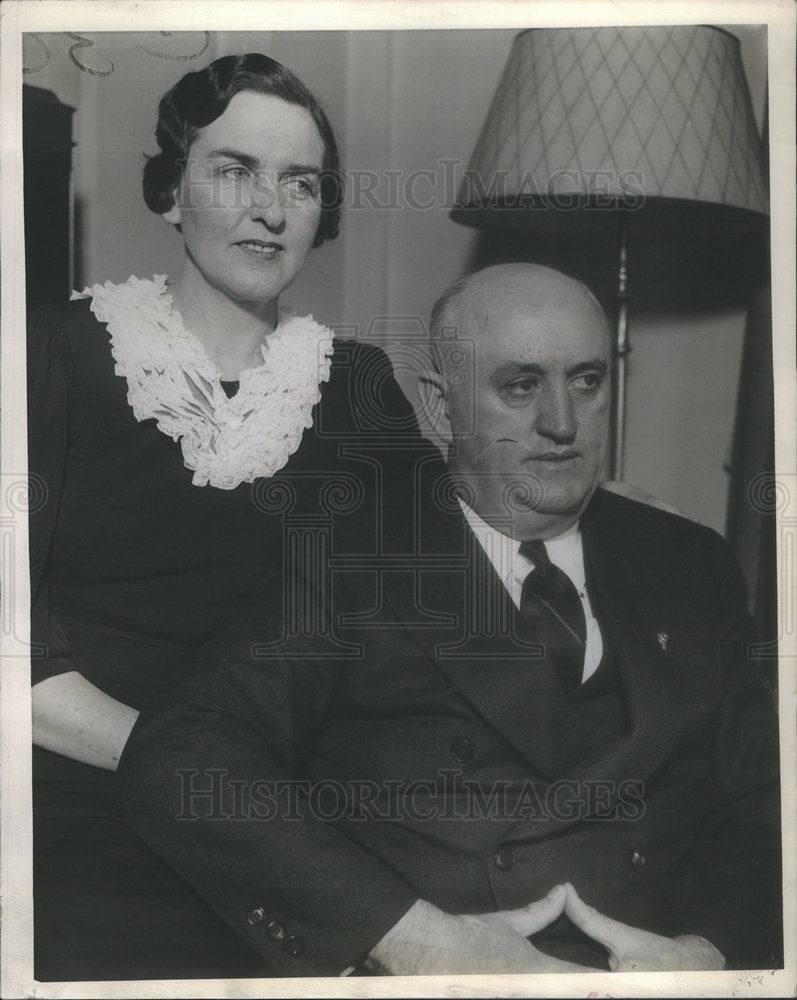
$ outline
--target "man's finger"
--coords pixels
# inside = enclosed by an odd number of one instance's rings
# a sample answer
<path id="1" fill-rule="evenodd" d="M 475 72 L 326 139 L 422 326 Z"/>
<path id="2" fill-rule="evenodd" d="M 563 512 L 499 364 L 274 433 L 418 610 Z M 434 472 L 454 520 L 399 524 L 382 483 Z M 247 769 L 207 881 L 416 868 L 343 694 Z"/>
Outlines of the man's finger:
<path id="1" fill-rule="evenodd" d="M 557 885 L 543 898 L 516 910 L 502 911 L 497 915 L 509 925 L 517 933 L 525 938 L 545 928 L 557 918 L 563 911 L 566 900 L 566 893 L 563 885 Z"/>
<path id="2" fill-rule="evenodd" d="M 528 947 L 534 958 L 526 971 L 537 973 L 551 973 L 555 974 L 570 973 L 580 973 L 601 971 L 596 967 L 584 965 L 550 956 L 535 948 L 529 943 Z"/>
<path id="3" fill-rule="evenodd" d="M 565 902 L 564 911 L 573 923 L 594 940 L 613 951 L 617 952 L 619 945 L 631 929 L 627 925 L 606 916 L 584 902 L 578 895 L 573 886 L 568 883 L 565 887 Z"/>

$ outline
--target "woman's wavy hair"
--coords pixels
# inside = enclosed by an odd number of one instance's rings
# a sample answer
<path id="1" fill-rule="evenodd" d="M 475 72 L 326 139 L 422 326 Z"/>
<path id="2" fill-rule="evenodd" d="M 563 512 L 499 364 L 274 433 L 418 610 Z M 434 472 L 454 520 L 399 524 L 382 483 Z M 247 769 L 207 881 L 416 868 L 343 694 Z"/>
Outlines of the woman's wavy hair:
<path id="1" fill-rule="evenodd" d="M 314 247 L 338 235 L 343 194 L 343 181 L 337 144 L 331 124 L 320 102 L 293 72 L 271 58 L 256 52 L 243 55 L 220 57 L 203 70 L 187 73 L 160 101 L 156 137 L 160 152 L 149 158 L 144 168 L 143 191 L 146 204 L 155 214 L 163 214 L 173 208 L 175 191 L 183 174 L 189 149 L 199 130 L 222 115 L 234 95 L 242 91 L 252 91 L 273 96 L 306 109 L 318 128 L 324 147 L 319 193 L 322 212 Z"/>

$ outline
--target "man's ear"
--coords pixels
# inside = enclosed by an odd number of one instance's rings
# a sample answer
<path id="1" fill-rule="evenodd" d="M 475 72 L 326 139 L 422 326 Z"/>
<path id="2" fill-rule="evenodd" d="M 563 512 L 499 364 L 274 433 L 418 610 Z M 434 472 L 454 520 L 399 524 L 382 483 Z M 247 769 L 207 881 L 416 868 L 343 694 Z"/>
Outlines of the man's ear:
<path id="1" fill-rule="evenodd" d="M 447 387 L 445 379 L 439 372 L 430 367 L 418 376 L 418 392 L 421 410 L 420 417 L 421 425 L 428 424 L 447 447 L 453 443 L 453 434 L 448 409 Z"/>

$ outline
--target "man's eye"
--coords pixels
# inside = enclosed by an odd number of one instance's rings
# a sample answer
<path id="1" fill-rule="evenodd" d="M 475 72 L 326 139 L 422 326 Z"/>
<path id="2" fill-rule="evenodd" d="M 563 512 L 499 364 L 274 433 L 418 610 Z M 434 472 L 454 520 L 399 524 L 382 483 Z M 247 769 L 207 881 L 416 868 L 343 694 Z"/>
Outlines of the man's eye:
<path id="1" fill-rule="evenodd" d="M 517 398 L 522 398 L 533 392 L 537 385 L 537 381 L 530 377 L 515 380 L 509 383 L 505 386 L 505 390 L 510 397 Z"/>
<path id="2" fill-rule="evenodd" d="M 596 373 L 585 373 L 574 378 L 571 383 L 574 389 L 581 392 L 593 392 L 599 388 L 603 382 L 603 377 Z"/>

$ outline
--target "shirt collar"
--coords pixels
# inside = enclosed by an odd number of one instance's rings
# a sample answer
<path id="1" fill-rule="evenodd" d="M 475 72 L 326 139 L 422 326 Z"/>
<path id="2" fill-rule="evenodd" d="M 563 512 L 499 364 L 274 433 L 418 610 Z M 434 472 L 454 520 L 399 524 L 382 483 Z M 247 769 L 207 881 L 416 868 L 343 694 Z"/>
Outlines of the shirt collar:
<path id="1" fill-rule="evenodd" d="M 459 497 L 458 499 L 465 518 L 505 586 L 509 587 L 513 576 L 525 576 L 533 564 L 519 555 L 520 541 L 505 534 L 487 523 Z M 544 541 L 550 561 L 566 572 L 579 591 L 586 585 L 579 523 L 575 522 L 562 533 Z"/>

